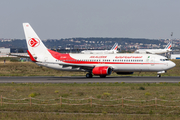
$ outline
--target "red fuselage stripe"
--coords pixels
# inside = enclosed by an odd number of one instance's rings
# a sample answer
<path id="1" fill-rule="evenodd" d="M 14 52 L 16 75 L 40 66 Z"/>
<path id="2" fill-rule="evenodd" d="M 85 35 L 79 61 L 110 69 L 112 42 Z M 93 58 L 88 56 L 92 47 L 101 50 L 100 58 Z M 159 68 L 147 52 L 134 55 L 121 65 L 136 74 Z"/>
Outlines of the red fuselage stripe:
<path id="1" fill-rule="evenodd" d="M 73 58 L 68 54 L 62 54 L 48 49 L 48 50 L 54 58 L 65 63 L 76 64 L 163 64 L 161 63 L 147 63 L 135 62 L 137 63 L 133 62 L 113 62 L 99 61 L 101 62 L 95 61 L 86 61 L 78 60 Z"/>

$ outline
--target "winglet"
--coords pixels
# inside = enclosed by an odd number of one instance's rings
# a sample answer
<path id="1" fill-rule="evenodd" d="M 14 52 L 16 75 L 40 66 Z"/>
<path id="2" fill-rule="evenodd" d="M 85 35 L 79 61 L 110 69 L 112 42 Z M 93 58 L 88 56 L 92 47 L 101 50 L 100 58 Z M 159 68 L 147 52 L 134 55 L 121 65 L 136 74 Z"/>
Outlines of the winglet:
<path id="1" fill-rule="evenodd" d="M 37 62 L 30 52 L 29 51 L 28 49 L 27 51 L 30 57 L 31 61 L 36 62 Z"/>

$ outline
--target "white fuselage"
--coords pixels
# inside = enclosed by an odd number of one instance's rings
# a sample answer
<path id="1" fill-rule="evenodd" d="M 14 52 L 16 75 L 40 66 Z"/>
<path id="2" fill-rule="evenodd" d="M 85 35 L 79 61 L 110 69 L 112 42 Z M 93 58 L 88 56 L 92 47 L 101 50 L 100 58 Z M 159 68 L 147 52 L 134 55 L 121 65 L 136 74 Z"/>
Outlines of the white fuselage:
<path id="1" fill-rule="evenodd" d="M 138 49 L 140 50 L 136 50 L 135 53 L 146 54 L 161 54 L 166 53 L 172 51 L 169 49 Z"/>
<path id="2" fill-rule="evenodd" d="M 81 51 L 82 54 L 113 54 L 119 52 L 116 50 L 84 50 L 86 51 Z"/>
<path id="3" fill-rule="evenodd" d="M 152 71 L 156 72 L 161 71 L 165 71 L 175 66 L 175 64 L 171 61 L 167 60 L 167 58 L 159 55 L 145 54 L 128 54 L 122 53 L 124 54 L 101 54 L 103 55 L 97 54 L 61 54 L 54 57 L 53 55 L 50 55 L 47 60 L 47 56 L 46 58 L 37 58 L 37 61 L 41 61 L 42 62 L 37 62 L 36 64 L 44 66 L 51 68 L 62 70 L 79 71 L 87 71 L 83 69 L 82 70 L 81 66 L 93 67 L 100 66 L 108 66 L 112 68 L 114 72 L 126 72 L 145 71 Z"/>

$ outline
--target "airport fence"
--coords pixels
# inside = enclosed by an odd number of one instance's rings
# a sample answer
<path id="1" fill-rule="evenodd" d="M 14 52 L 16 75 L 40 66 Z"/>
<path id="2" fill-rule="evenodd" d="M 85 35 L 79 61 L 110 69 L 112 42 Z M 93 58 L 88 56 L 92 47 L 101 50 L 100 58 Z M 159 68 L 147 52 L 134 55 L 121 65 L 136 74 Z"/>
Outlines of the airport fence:
<path id="1" fill-rule="evenodd" d="M 118 106 L 123 108 L 124 107 L 156 107 L 154 108 L 160 107 L 179 108 L 180 108 L 180 100 L 176 100 L 170 99 L 172 100 L 159 99 L 155 97 L 154 99 L 140 100 L 134 100 L 130 98 L 122 98 L 124 97 L 117 99 L 100 99 L 92 97 L 77 99 L 79 98 L 71 98 L 61 97 L 53 99 L 40 99 L 32 97 L 30 97 L 19 99 L 14 99 L 5 97 L 1 95 L 1 106 L 6 105 L 6 104 L 9 105 L 11 104 L 16 105 L 27 105 L 31 106 L 36 105 L 40 105 L 48 106 L 53 105 L 66 106 L 64 105 L 73 106 L 79 106 L 88 105 L 91 107 L 95 106 L 112 107 L 118 107 Z"/>

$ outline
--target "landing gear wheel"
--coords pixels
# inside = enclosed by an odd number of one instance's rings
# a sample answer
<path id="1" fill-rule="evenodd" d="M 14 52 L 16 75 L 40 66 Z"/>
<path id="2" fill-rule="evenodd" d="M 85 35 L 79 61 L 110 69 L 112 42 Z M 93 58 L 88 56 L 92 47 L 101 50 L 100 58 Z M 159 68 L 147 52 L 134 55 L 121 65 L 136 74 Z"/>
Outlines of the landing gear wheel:
<path id="1" fill-rule="evenodd" d="M 100 75 L 100 78 L 105 78 L 107 76 L 105 75 Z"/>
<path id="2" fill-rule="evenodd" d="M 86 78 L 92 78 L 92 74 L 91 73 L 87 73 L 86 76 Z"/>
<path id="3" fill-rule="evenodd" d="M 159 74 L 156 76 L 160 78 L 162 76 Z"/>

